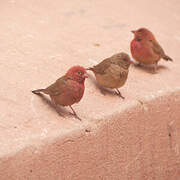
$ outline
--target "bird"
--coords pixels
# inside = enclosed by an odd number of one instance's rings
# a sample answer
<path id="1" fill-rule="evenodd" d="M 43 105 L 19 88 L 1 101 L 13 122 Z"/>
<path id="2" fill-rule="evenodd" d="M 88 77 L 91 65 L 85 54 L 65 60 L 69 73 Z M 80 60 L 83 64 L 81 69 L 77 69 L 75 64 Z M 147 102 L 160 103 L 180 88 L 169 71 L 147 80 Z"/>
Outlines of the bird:
<path id="1" fill-rule="evenodd" d="M 88 78 L 85 68 L 81 66 L 73 66 L 66 72 L 67 73 L 55 81 L 55 83 L 51 84 L 51 85 L 44 89 L 40 89 L 34 90 L 31 92 L 35 94 L 40 94 L 41 92 L 50 96 L 51 100 L 56 104 L 54 105 L 68 106 L 70 107 L 72 111 L 74 116 L 78 119 L 81 120 L 81 118 L 79 118 L 72 106 L 74 103 L 78 103 L 82 98 L 84 93 L 85 87 L 84 83 L 86 78 Z"/>
<path id="2" fill-rule="evenodd" d="M 157 65 L 159 61 L 161 58 L 167 61 L 172 61 L 174 60 L 167 55 L 166 55 L 163 49 L 160 45 L 151 31 L 146 28 L 140 28 L 137 30 L 130 31 L 134 34 L 134 39 L 131 41 L 130 46 L 132 56 L 138 63 L 139 61 L 139 65 L 143 64 L 146 65 L 154 65 L 154 72 L 158 71 L 157 70 Z"/>
<path id="3" fill-rule="evenodd" d="M 133 61 L 131 61 L 129 55 L 123 52 L 112 55 L 111 57 L 110 57 L 103 60 L 103 61 L 96 65 L 92 67 L 87 68 L 86 70 L 89 70 L 93 72 L 99 85 L 104 88 L 116 89 L 115 90 L 116 94 L 123 99 L 126 98 L 122 96 L 120 91 L 117 89 L 124 85 L 127 79 L 129 70 L 128 71 L 130 64 L 133 64 Z"/>

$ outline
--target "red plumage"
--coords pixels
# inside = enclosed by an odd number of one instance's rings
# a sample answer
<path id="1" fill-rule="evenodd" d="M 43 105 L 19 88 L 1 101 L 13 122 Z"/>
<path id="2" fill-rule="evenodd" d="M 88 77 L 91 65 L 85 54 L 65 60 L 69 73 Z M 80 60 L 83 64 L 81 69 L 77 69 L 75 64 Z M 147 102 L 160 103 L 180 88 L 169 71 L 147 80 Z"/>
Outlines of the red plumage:
<path id="1" fill-rule="evenodd" d="M 69 69 L 65 75 L 60 78 L 54 83 L 45 89 L 40 89 L 32 91 L 33 93 L 38 94 L 41 92 L 48 94 L 56 105 L 69 106 L 72 110 L 75 116 L 79 119 L 80 119 L 75 112 L 71 106 L 72 105 L 79 102 L 83 96 L 85 87 L 84 84 L 85 78 L 87 78 L 86 71 L 84 67 L 78 66 L 73 66 L 73 67 Z"/>
<path id="2" fill-rule="evenodd" d="M 163 49 L 155 38 L 155 37 L 152 32 L 145 28 L 141 28 L 135 31 L 132 31 L 133 34 L 134 32 L 134 38 L 131 42 L 130 46 L 131 50 L 131 55 L 132 53 L 133 58 L 141 64 L 153 64 L 155 65 L 155 69 L 156 71 L 157 64 L 161 58 L 167 61 L 172 61 L 172 59 L 168 56 L 165 53 Z"/>

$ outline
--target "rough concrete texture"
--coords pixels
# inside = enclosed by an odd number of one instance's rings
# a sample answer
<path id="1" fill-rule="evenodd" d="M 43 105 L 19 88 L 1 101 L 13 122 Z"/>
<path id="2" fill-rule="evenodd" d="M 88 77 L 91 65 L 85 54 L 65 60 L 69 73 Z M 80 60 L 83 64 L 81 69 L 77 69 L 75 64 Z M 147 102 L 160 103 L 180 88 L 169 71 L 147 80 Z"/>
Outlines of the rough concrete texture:
<path id="1" fill-rule="evenodd" d="M 0 95 L 0 180 L 138 180 L 180 180 L 180 69 L 180 55 L 179 51 L 180 43 L 180 0 L 159 0 L 155 1 L 131 0 L 116 0 L 112 1 L 106 0 L 71 0 L 67 1 L 49 0 L 0 0 L 0 78 L 1 82 Z M 146 27 L 153 31 L 160 43 L 169 55 L 174 59 L 174 63 L 161 61 L 157 74 L 151 74 L 147 68 L 131 67 L 129 77 L 125 86 L 120 91 L 127 98 L 123 100 L 112 94 L 102 95 L 93 80 L 93 76 L 86 81 L 86 89 L 83 100 L 78 104 L 74 105 L 74 109 L 82 119 L 82 123 L 68 114 L 70 108 L 60 108 L 64 117 L 58 115 L 47 99 L 39 97 L 31 93 L 33 89 L 45 87 L 62 75 L 70 66 L 78 64 L 88 67 L 92 65 L 91 59 L 98 61 L 120 51 L 129 52 L 129 43 L 133 36 L 129 31 L 141 27 Z"/>

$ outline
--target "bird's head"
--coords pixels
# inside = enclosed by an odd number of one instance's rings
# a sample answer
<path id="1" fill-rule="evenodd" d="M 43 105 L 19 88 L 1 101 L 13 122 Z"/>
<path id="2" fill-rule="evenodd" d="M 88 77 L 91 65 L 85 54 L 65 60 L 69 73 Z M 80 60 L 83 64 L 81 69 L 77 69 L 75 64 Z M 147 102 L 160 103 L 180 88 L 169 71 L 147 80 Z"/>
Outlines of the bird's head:
<path id="1" fill-rule="evenodd" d="M 134 64 L 134 62 L 130 59 L 129 55 L 123 52 L 119 53 L 114 55 L 113 56 L 117 58 L 118 62 L 118 64 L 124 67 L 125 68 L 129 68 L 130 64 Z"/>
<path id="2" fill-rule="evenodd" d="M 81 66 L 74 66 L 72 67 L 67 71 L 66 75 L 67 77 L 76 81 L 80 83 L 84 83 L 85 79 L 88 78 L 85 68 Z"/>
<path id="3" fill-rule="evenodd" d="M 134 34 L 135 39 L 140 40 L 146 39 L 149 40 L 154 40 L 155 39 L 153 34 L 152 33 L 152 32 L 145 28 L 140 28 L 137 30 L 130 31 Z"/>

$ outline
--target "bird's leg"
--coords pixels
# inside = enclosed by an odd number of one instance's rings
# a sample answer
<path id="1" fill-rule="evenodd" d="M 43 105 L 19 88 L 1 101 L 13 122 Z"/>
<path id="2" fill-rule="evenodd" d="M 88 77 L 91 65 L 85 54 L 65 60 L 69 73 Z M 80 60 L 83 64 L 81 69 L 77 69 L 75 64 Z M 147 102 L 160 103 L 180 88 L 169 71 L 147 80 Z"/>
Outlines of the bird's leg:
<path id="1" fill-rule="evenodd" d="M 154 71 L 153 72 L 154 74 L 157 73 L 158 62 L 157 61 L 154 65 Z"/>
<path id="2" fill-rule="evenodd" d="M 78 116 L 72 107 L 73 106 L 69 106 L 73 112 L 73 115 L 78 119 L 81 121 L 81 117 L 80 119 Z"/>
<path id="3" fill-rule="evenodd" d="M 120 91 L 117 89 L 116 90 L 116 94 L 123 99 L 124 99 L 126 98 L 122 96 Z"/>

